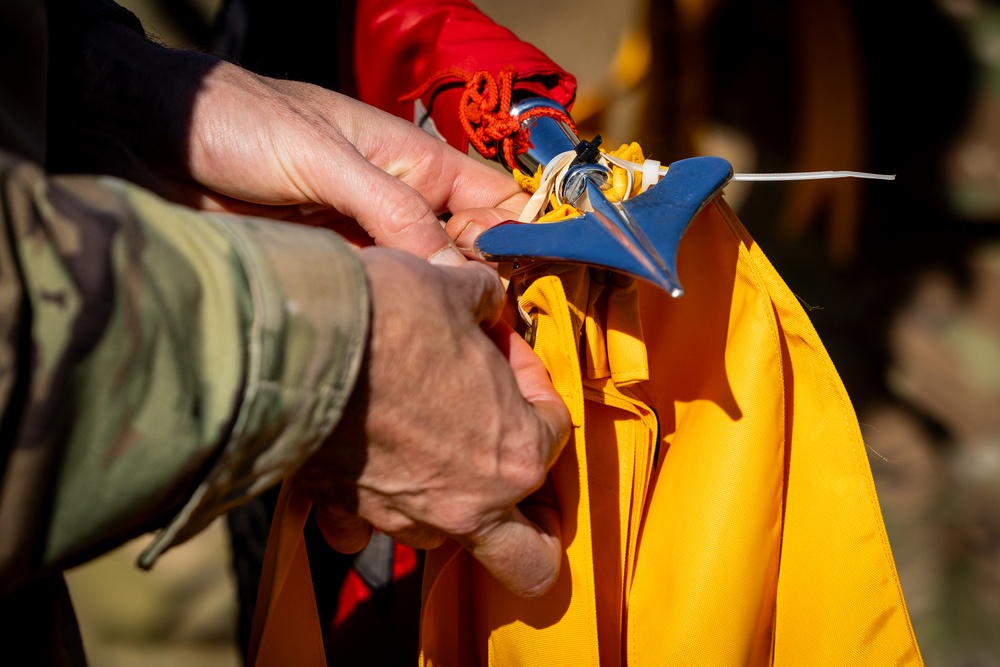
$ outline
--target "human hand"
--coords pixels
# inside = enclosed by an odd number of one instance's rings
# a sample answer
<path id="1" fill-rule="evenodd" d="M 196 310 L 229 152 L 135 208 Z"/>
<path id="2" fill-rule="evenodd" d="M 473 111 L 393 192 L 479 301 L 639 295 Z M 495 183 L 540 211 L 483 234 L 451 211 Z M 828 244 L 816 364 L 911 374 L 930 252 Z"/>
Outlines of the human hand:
<path id="1" fill-rule="evenodd" d="M 468 230 L 470 221 L 482 228 L 516 216 L 527 198 L 509 176 L 462 154 L 408 122 L 347 97 L 309 84 L 259 77 L 225 63 L 206 75 L 193 110 L 188 163 L 194 179 L 211 189 L 209 197 L 222 206 L 246 211 L 248 202 L 297 209 L 301 220 L 334 210 L 356 221 L 379 245 L 406 250 L 422 258 L 442 258 L 448 264 L 462 263 L 437 217 L 437 212 L 450 211 L 456 214 L 451 228 Z M 252 212 L 268 213 L 257 205 Z"/>
<path id="2" fill-rule="evenodd" d="M 352 240 L 401 249 L 435 262 L 458 265 L 465 261 L 436 215 L 445 211 L 455 213 L 449 228 L 470 239 L 479 231 L 517 215 L 527 198 L 509 176 L 461 153 L 408 122 L 340 94 L 309 84 L 262 77 L 202 53 L 165 49 L 114 23 L 93 28 L 84 42 L 82 94 L 60 105 L 73 109 L 72 123 L 79 145 L 67 147 L 75 163 L 68 168 L 115 174 L 133 180 L 172 200 L 202 209 L 221 210 L 331 226 Z"/>
<path id="3" fill-rule="evenodd" d="M 570 417 L 540 361 L 522 339 L 506 326 L 495 324 L 503 304 L 503 291 L 495 273 L 477 262 L 456 268 L 437 268 L 398 252 L 373 248 L 360 251 L 371 284 L 372 306 L 370 341 L 361 377 L 341 422 L 326 444 L 297 474 L 316 500 L 315 511 L 320 526 L 335 548 L 349 552 L 364 547 L 373 525 L 403 543 L 429 549 L 450 536 L 472 553 L 501 583 L 520 595 L 540 595 L 557 579 L 561 555 L 557 506 L 536 494 L 529 504 L 517 504 L 539 489 L 569 435 Z"/>

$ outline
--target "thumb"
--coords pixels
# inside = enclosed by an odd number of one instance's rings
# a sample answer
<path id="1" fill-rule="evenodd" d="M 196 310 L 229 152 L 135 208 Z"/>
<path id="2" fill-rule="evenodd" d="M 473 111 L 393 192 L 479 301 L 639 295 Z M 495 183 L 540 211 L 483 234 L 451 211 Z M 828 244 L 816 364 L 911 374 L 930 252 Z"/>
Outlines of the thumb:
<path id="1" fill-rule="evenodd" d="M 402 181 L 370 163 L 355 151 L 356 163 L 353 168 L 345 170 L 345 183 L 341 183 L 331 192 L 323 193 L 326 203 L 356 220 L 380 246 L 402 250 L 442 266 L 460 266 L 467 261 L 446 232 L 431 205 L 421 194 Z"/>
<path id="2" fill-rule="evenodd" d="M 508 515 L 472 535 L 454 538 L 475 558 L 506 588 L 515 594 L 524 597 L 536 597 L 546 592 L 558 578 L 562 558 L 561 533 L 558 511 L 541 505 L 529 505 L 524 508 L 533 515 L 530 521 L 519 508 L 512 508 Z"/>
<path id="3" fill-rule="evenodd" d="M 475 262 L 466 262 L 462 267 L 446 269 L 453 275 L 450 285 L 453 294 L 452 299 L 457 312 L 469 312 L 478 323 L 490 328 L 498 321 L 503 311 L 506 297 L 504 287 L 496 271 L 483 263 Z"/>
<path id="4" fill-rule="evenodd" d="M 520 211 L 523 207 L 526 196 L 519 195 L 509 199 L 497 207 L 468 209 L 455 212 L 446 223 L 445 230 L 448 236 L 454 240 L 456 246 L 463 251 L 471 250 L 476 240 L 480 234 L 489 229 L 505 222 L 517 220 Z"/>

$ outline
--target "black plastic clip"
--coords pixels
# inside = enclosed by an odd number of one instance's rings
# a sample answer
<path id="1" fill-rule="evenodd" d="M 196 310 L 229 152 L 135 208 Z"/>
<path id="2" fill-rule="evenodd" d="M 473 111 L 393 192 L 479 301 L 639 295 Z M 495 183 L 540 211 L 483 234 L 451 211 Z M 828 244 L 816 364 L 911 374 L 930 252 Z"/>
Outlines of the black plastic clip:
<path id="1" fill-rule="evenodd" d="M 582 140 L 575 146 L 575 151 L 577 155 L 572 164 L 592 164 L 597 163 L 600 153 L 599 147 L 602 141 L 602 137 L 599 133 L 592 141 Z"/>

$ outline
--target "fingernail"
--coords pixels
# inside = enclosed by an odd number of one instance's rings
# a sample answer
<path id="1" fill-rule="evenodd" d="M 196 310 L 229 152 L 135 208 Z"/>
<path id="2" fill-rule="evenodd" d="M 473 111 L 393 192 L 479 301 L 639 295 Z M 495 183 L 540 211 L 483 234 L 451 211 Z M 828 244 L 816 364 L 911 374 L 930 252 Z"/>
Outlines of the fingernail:
<path id="1" fill-rule="evenodd" d="M 454 246 L 448 246 L 436 252 L 429 257 L 428 261 L 432 264 L 440 266 L 460 266 L 464 264 L 468 261 Z"/>
<path id="2" fill-rule="evenodd" d="M 478 236 L 486 229 L 482 225 L 474 220 L 470 220 L 455 238 L 455 242 L 458 246 L 472 248 Z"/>

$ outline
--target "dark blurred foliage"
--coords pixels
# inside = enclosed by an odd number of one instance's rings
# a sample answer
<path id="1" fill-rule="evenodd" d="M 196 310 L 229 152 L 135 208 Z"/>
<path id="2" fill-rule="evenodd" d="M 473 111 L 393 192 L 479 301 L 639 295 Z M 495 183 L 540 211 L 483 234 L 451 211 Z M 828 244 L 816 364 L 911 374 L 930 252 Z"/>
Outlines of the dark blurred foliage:
<path id="1" fill-rule="evenodd" d="M 740 217 L 807 308 L 856 402 L 889 397 L 884 385 L 887 356 L 885 333 L 894 305 L 904 300 L 916 276 L 931 266 L 940 266 L 965 283 L 965 256 L 970 244 L 998 233 L 994 225 L 961 221 L 947 205 L 944 174 L 945 154 L 965 122 L 973 92 L 974 71 L 966 43 L 953 23 L 929 0 L 860 0 L 848 4 L 856 25 L 861 67 L 860 83 L 867 164 L 825 166 L 897 174 L 897 181 L 860 184 L 863 199 L 850 257 L 831 258 L 821 210 L 801 225 L 806 232 L 792 235 L 779 223 L 785 206 L 799 184 L 756 185 L 740 208 Z M 809 9 L 819 4 L 808 0 L 758 0 L 734 2 L 708 2 L 698 20 L 686 19 L 674 2 L 650 3 L 650 30 L 654 37 L 654 81 L 642 137 L 643 146 L 671 158 L 693 153 L 692 139 L 703 121 L 719 122 L 738 129 L 753 139 L 758 155 L 757 171 L 793 171 L 796 131 L 802 122 L 796 87 L 801 54 L 796 47 L 796 2 Z"/>

